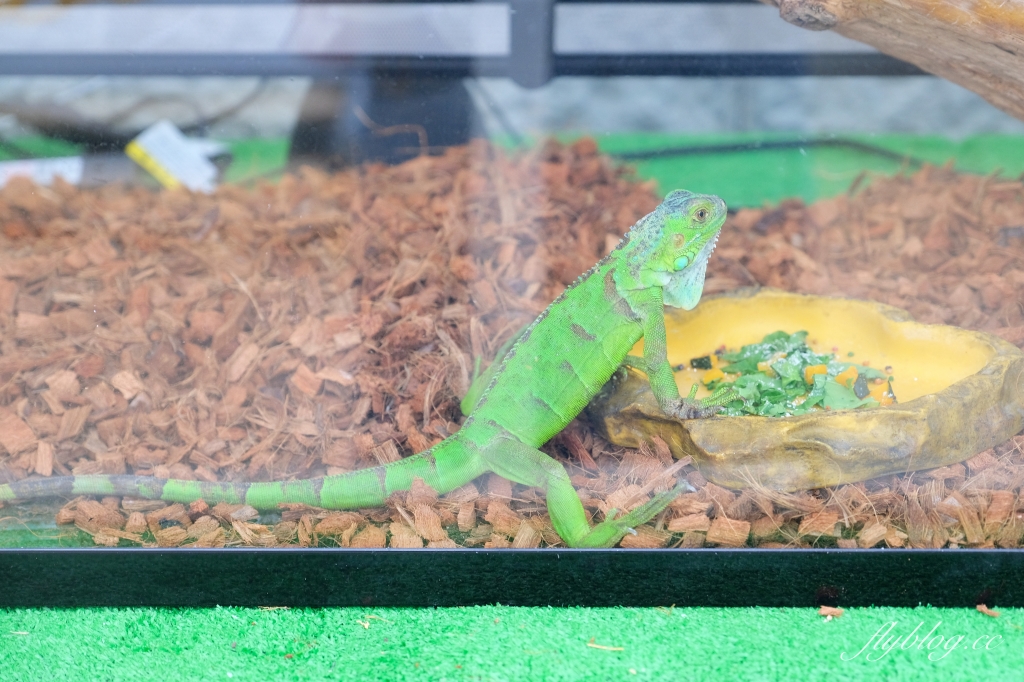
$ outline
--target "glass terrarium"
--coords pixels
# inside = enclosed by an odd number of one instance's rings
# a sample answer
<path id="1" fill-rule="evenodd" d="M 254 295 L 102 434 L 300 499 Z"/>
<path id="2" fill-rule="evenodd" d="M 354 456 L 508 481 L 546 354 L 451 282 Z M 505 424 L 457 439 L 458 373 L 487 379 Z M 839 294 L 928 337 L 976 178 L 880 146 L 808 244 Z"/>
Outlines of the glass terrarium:
<path id="1" fill-rule="evenodd" d="M 818 575 L 804 557 L 829 555 L 821 566 L 895 566 L 892 557 L 1015 554 L 1023 538 L 1024 394 L 1024 88 L 1019 11 L 934 13 L 915 3 L 747 2 L 590 3 L 513 0 L 507 3 L 0 3 L 0 542 L 5 571 L 31 582 L 36 562 L 91 561 L 108 548 L 131 560 L 116 570 L 145 572 L 147 557 L 315 556 L 375 571 L 454 571 L 462 560 L 497 570 L 584 571 L 598 566 L 705 566 L 739 576 L 751 566 L 788 565 L 820 602 L 848 590 Z M 491 598 L 453 594 L 451 602 Z"/>

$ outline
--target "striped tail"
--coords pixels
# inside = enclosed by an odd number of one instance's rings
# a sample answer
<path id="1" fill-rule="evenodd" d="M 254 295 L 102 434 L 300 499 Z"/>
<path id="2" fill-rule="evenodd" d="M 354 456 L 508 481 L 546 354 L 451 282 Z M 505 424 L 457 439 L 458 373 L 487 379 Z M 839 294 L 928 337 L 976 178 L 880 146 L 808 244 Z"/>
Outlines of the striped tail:
<path id="1" fill-rule="evenodd" d="M 457 433 L 429 450 L 388 464 L 343 474 L 310 479 L 282 482 L 208 482 L 123 475 L 96 475 L 26 479 L 0 486 L 0 501 L 85 495 L 122 496 L 187 503 L 202 499 L 208 503 L 248 504 L 258 509 L 272 509 L 283 503 L 301 503 L 328 509 L 350 509 L 379 506 L 394 492 L 409 489 L 415 477 L 421 478 L 439 493 L 445 493 L 470 481 L 486 471 L 481 459 L 464 440 Z"/>

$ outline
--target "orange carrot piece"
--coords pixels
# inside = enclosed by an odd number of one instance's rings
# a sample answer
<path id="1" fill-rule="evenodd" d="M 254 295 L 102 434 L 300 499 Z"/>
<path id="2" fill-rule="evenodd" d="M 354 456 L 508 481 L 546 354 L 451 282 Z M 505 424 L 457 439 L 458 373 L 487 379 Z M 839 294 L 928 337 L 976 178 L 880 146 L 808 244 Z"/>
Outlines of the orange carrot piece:
<path id="1" fill-rule="evenodd" d="M 851 387 L 858 377 L 858 372 L 855 366 L 851 366 L 836 376 L 834 380 L 842 386 Z"/>
<path id="2" fill-rule="evenodd" d="M 812 384 L 814 380 L 814 376 L 818 374 L 827 374 L 827 366 L 823 364 L 818 365 L 807 366 L 804 371 L 804 379 L 807 384 Z"/>

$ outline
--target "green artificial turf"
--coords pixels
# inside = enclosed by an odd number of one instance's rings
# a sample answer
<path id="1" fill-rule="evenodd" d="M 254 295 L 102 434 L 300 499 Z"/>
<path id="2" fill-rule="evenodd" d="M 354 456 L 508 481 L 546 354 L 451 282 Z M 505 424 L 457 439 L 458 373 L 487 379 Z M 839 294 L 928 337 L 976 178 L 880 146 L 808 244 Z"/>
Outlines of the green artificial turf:
<path id="1" fill-rule="evenodd" d="M 785 198 L 798 197 L 808 203 L 847 191 L 854 182 L 914 169 L 918 167 L 866 151 L 840 147 L 807 147 L 786 149 L 709 153 L 675 156 L 634 162 L 640 178 L 655 180 L 663 193 L 679 188 L 720 195 L 731 208 L 776 204 Z M 936 165 L 952 163 L 957 170 L 985 174 L 997 172 L 1006 177 L 1018 177 L 1024 170 L 1024 136 L 998 135 L 978 135 L 955 141 L 939 136 L 893 135 L 844 135 L 834 139 L 855 141 Z M 679 135 L 647 133 L 643 134 L 612 134 L 596 138 L 602 151 L 613 154 L 683 147 L 701 147 L 763 141 L 793 141 L 801 139 L 796 135 L 762 133 L 717 135 Z"/>
<path id="2" fill-rule="evenodd" d="M 0 146 L 0 161 L 24 158 L 48 158 L 74 156 L 81 154 L 81 146 L 64 140 L 42 136 L 34 135 L 32 136 L 24 136 L 9 140 L 2 140 Z"/>
<path id="3" fill-rule="evenodd" d="M 621 608 L 617 609 L 477 607 L 444 609 L 104 609 L 0 611 L 0 680 L 307 680 L 660 680 L 942 679 L 953 680 L 1018 679 L 1024 669 L 1024 609 L 1006 609 L 995 619 L 967 609 L 849 608 L 842 617 L 827 621 L 811 609 Z"/>

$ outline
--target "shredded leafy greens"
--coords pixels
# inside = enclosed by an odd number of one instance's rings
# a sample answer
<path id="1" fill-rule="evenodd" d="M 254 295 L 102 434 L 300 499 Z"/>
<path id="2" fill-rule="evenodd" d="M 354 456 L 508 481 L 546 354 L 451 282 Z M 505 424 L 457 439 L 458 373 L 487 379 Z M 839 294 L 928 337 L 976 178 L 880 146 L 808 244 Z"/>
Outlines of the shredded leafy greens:
<path id="1" fill-rule="evenodd" d="M 726 374 L 739 375 L 731 382 L 721 379 L 710 381 L 707 385 L 712 392 L 720 387 L 731 385 L 739 398 L 727 404 L 719 414 L 729 416 L 755 415 L 781 417 L 805 414 L 813 409 L 842 410 L 879 406 L 879 402 L 864 391 L 865 381 L 888 378 L 875 368 L 837 360 L 834 354 L 817 354 L 806 345 L 807 331 L 801 331 L 791 334 L 779 330 L 764 337 L 760 343 L 747 345 L 735 352 L 726 352 L 719 355 L 720 370 Z M 851 368 L 856 368 L 857 384 L 844 385 L 836 380 L 837 376 Z M 690 361 L 693 366 L 707 362 L 710 366 L 710 356 Z M 819 373 L 806 374 L 807 368 L 815 368 Z"/>

